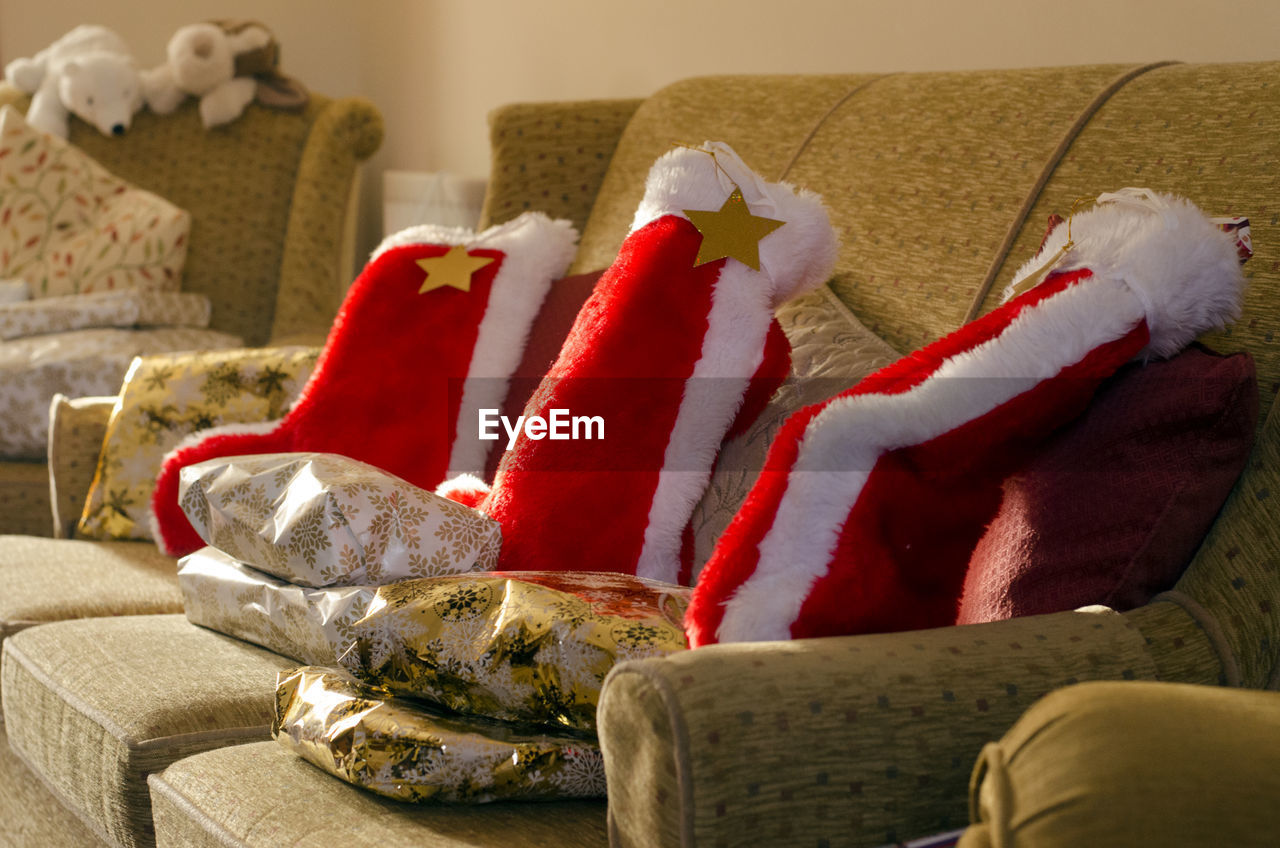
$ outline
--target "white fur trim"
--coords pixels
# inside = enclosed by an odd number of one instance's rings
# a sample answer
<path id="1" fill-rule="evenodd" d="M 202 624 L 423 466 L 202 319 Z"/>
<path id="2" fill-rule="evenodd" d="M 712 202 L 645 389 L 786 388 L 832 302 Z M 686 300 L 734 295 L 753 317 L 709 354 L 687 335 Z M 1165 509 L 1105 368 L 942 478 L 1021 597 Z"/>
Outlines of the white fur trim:
<path id="1" fill-rule="evenodd" d="M 719 210 L 735 184 L 739 187 L 752 214 L 787 222 L 759 242 L 760 265 L 772 308 L 821 284 L 830 276 L 838 256 L 838 243 L 819 195 L 784 183 L 767 183 L 750 170 L 727 144 L 718 142 L 706 142 L 703 149 L 675 148 L 658 159 L 648 174 L 644 198 L 638 207 L 631 226 L 631 232 L 668 214 L 686 218 L 685 209 Z"/>
<path id="2" fill-rule="evenodd" d="M 461 474 L 456 476 L 451 476 L 435 488 L 434 494 L 447 498 L 451 493 L 460 491 L 467 492 L 471 491 L 480 492 L 490 492 L 490 486 L 478 476 L 471 474 Z"/>
<path id="3" fill-rule="evenodd" d="M 481 321 L 463 389 L 455 438 L 448 465 L 448 478 L 464 473 L 482 474 L 489 452 L 496 443 L 480 441 L 467 435 L 474 432 L 480 408 L 500 408 L 506 397 L 510 377 L 522 357 L 532 326 L 554 278 L 561 276 L 572 260 L 578 234 L 568 221 L 552 219 L 541 213 L 525 213 L 512 221 L 478 234 L 468 247 L 502 250 L 507 255 L 494 280 L 485 312 Z"/>
<path id="4" fill-rule="evenodd" d="M 788 185 L 766 183 L 749 170 L 726 144 L 707 143 L 717 153 L 714 161 L 707 152 L 678 148 L 660 158 L 651 169 L 632 231 L 668 213 L 684 217 L 683 209 L 717 208 L 737 183 L 753 213 L 788 222 L 760 242 L 761 272 L 734 261 L 726 262 L 712 289 L 712 304 L 700 356 L 685 387 L 677 417 L 670 432 L 637 566 L 637 576 L 678 583 L 682 533 L 708 482 L 721 441 L 740 409 L 750 378 L 759 367 L 773 312 L 781 301 L 824 282 L 833 267 L 837 245 L 826 211 L 817 195 L 797 191 Z"/>
<path id="5" fill-rule="evenodd" d="M 685 385 L 680 407 L 666 446 L 659 482 L 654 493 L 636 572 L 637 576 L 678 583 L 682 534 L 696 504 L 705 491 L 721 441 L 739 411 L 750 379 L 763 359 L 764 345 L 773 313 L 756 279 L 761 275 L 740 263 L 727 263 L 722 270 L 712 292 L 712 304 L 699 360 Z"/>
<path id="6" fill-rule="evenodd" d="M 815 582 L 828 573 L 840 532 L 876 461 L 884 452 L 934 439 L 1020 395 L 1078 361 L 1101 344 L 1123 337 L 1145 316 L 1129 287 L 1117 280 L 1093 278 L 1069 288 L 1021 312 L 1000 335 L 946 360 L 937 371 L 908 392 L 890 395 L 878 394 L 855 395 L 833 401 L 808 424 L 774 522 L 760 544 L 758 568 L 728 600 L 717 638 L 723 642 L 790 638 L 790 630 Z"/>
<path id="7" fill-rule="evenodd" d="M 282 424 L 282 418 L 259 422 L 226 424 L 196 431 L 186 436 L 164 455 L 162 465 L 167 462 L 178 452 L 200 443 L 208 438 L 217 436 L 270 433 Z M 169 550 L 169 543 L 163 536 L 151 505 L 152 501 L 148 500 L 146 511 L 146 520 L 151 532 L 151 538 L 159 543 L 162 549 Z M 180 482 L 179 499 L 185 491 L 185 483 Z"/>
<path id="8" fill-rule="evenodd" d="M 1143 304 L 1151 339 L 1143 355 L 1167 357 L 1181 350 L 1203 332 L 1222 327 L 1239 316 L 1244 282 L 1233 238 L 1216 227 L 1194 204 L 1182 197 L 1143 190 L 1127 189 L 1100 197 L 1098 205 L 1072 218 L 1069 229 L 1075 245 L 1055 267 L 1063 272 L 1087 266 L 1099 278 L 1111 277 L 1123 281 Z M 1013 287 L 1055 254 L 1066 244 L 1068 227 L 1065 222 L 1054 229 L 1039 254 L 1023 265 L 1003 297 L 1009 300 Z"/>
<path id="9" fill-rule="evenodd" d="M 572 260 L 578 235 L 568 220 L 553 220 L 541 212 L 529 212 L 477 234 L 465 228 L 425 225 L 408 228 L 387 237 L 373 252 L 371 261 L 389 249 L 414 244 L 465 245 L 468 249 L 485 248 L 505 252 L 505 258 L 493 282 L 467 372 L 447 477 L 470 473 L 481 474 L 494 443 L 483 443 L 471 436 L 480 408 L 500 408 L 507 394 L 509 378 L 523 354 L 534 321 L 554 279 L 562 275 Z"/>

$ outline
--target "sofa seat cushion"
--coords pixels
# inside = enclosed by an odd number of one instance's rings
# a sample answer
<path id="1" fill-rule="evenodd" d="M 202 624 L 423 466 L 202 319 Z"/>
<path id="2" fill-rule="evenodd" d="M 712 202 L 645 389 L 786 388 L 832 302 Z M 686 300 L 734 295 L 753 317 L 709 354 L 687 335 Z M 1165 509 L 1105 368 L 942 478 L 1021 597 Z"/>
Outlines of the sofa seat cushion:
<path id="1" fill-rule="evenodd" d="M 230 744 L 268 739 L 276 673 L 294 662 L 238 640 L 191 625 L 182 615 L 113 617 L 60 622 L 29 628 L 5 641 L 0 670 L 2 704 L 10 746 L 68 807 L 110 843 L 127 846 L 150 845 L 153 840 L 146 776 L 187 755 Z"/>
<path id="2" fill-rule="evenodd" d="M 348 848 L 387 848 L 430 845 L 434 848 L 493 846 L 509 847 L 554 845 L 575 848 L 608 845 L 605 801 L 576 801 L 501 803 L 462 806 L 405 804 L 360 791 L 320 771 L 271 741 L 213 750 L 180 760 L 149 779 L 158 845 L 165 846 L 344 846 Z"/>
<path id="3" fill-rule="evenodd" d="M 22 846 L 66 846 L 70 848 L 97 848 L 103 843 L 40 782 L 10 748 L 2 724 L 0 724 L 0 823 L 0 841 L 7 845 Z"/>
<path id="4" fill-rule="evenodd" d="M 182 598 L 177 584 L 175 560 L 161 554 L 152 543 L 111 543 L 16 536 L 0 536 L 0 641 L 33 624 L 105 616 L 173 613 L 182 611 Z"/>

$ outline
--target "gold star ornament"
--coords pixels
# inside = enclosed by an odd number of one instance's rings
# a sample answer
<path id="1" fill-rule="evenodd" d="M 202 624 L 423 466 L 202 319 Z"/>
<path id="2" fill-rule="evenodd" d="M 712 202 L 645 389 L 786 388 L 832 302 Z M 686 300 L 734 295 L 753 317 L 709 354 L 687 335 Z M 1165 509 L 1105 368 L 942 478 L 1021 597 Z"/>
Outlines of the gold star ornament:
<path id="1" fill-rule="evenodd" d="M 416 264 L 427 274 L 419 290 L 420 295 L 448 285 L 464 292 L 470 292 L 471 278 L 474 273 L 495 261 L 495 258 L 468 255 L 465 245 L 453 245 L 444 255 L 416 260 Z"/>
<path id="2" fill-rule="evenodd" d="M 735 187 L 719 210 L 682 210 L 702 236 L 695 266 L 723 258 L 735 259 L 754 270 L 760 270 L 758 242 L 786 222 L 751 214 L 739 187 Z"/>

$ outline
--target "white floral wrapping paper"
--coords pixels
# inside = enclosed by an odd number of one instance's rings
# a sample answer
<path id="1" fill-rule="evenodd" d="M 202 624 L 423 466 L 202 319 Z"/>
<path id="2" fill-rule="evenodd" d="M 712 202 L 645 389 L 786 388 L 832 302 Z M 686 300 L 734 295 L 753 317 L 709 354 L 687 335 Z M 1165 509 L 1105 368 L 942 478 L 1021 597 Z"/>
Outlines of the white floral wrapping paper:
<path id="1" fill-rule="evenodd" d="M 334 665 L 352 641 L 352 625 L 365 614 L 378 589 L 364 586 L 319 588 L 298 586 L 259 571 L 209 546 L 180 559 L 177 578 L 184 597 L 185 616 L 193 623 L 257 644 L 274 652 L 310 665 Z"/>
<path id="2" fill-rule="evenodd" d="M 18 338 L 0 342 L 0 458 L 42 460 L 47 452 L 50 401 L 56 393 L 78 397 L 116 395 L 135 356 L 175 351 L 211 350 L 241 347 L 241 338 L 214 330 L 189 327 L 167 327 L 141 330 L 95 328 Z"/>
<path id="3" fill-rule="evenodd" d="M 479 512 L 422 489 L 370 465 L 331 453 L 291 453 L 219 458 L 182 469 L 180 504 L 203 541 L 262 571 L 306 587 L 379 585 L 402 579 L 437 576 L 493 569 L 501 543 L 500 525 Z"/>
<path id="4" fill-rule="evenodd" d="M 194 293 L 124 290 L 53 297 L 10 303 L 0 303 L 0 339 L 10 339 L 90 328 L 152 326 L 208 327 L 211 316 L 211 304 L 206 295 Z"/>

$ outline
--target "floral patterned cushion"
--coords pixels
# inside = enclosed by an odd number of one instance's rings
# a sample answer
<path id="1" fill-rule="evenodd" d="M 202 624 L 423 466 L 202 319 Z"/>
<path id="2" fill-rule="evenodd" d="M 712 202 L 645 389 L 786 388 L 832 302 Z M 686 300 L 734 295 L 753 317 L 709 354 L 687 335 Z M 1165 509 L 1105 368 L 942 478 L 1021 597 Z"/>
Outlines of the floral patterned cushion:
<path id="1" fill-rule="evenodd" d="M 65 141 L 30 128 L 14 107 L 0 108 L 0 278 L 20 278 L 29 283 L 32 298 L 122 289 L 178 290 L 186 257 L 190 215 L 163 199 L 116 178 L 80 150 Z"/>
<path id="2" fill-rule="evenodd" d="M 288 453 L 217 458 L 182 469 L 180 504 L 198 534 L 206 543 L 260 570 L 305 587 L 376 585 L 399 579 L 492 569 L 501 543 L 500 525 L 474 510 L 414 486 L 370 465 L 331 453 Z"/>
<path id="3" fill-rule="evenodd" d="M 144 356 L 133 362 L 120 388 L 119 377 L 107 394 L 120 394 L 111 415 L 96 472 L 76 534 L 98 540 L 151 539 L 151 495 L 164 455 L 186 437 L 200 429 L 223 424 L 269 420 L 281 417 L 297 396 L 317 362 L 318 347 L 281 347 Z"/>

